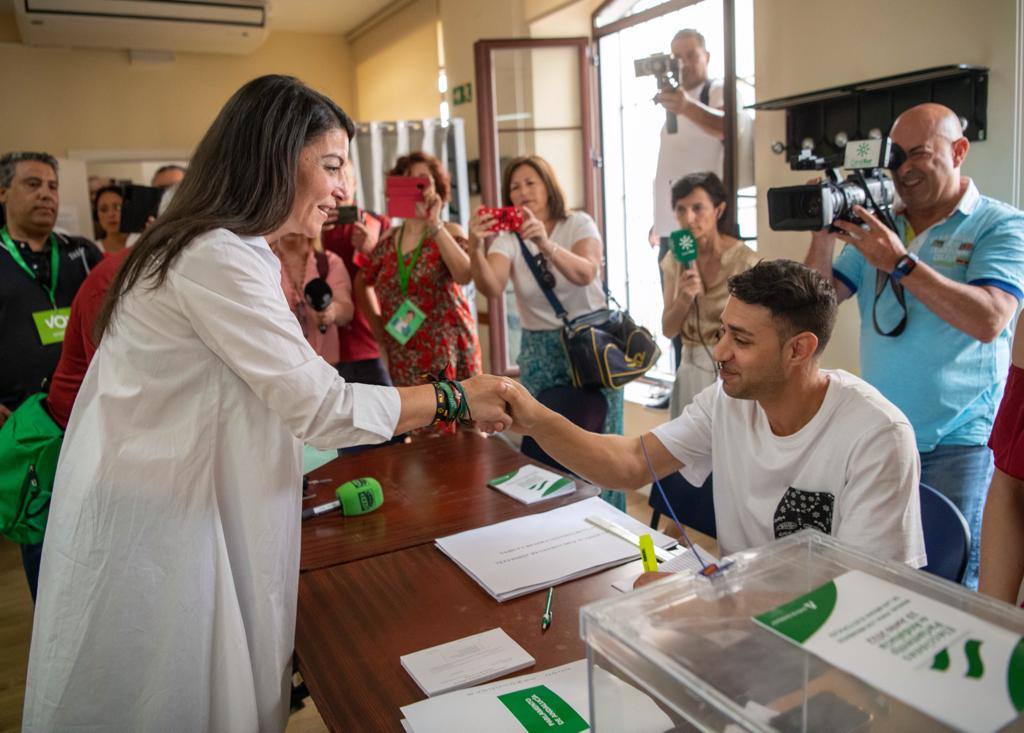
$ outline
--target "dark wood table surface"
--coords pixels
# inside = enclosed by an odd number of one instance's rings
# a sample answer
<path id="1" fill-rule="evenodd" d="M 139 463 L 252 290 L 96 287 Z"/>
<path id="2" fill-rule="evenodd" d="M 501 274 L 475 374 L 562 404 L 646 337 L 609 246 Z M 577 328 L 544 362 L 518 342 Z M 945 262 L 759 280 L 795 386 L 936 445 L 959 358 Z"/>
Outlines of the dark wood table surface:
<path id="1" fill-rule="evenodd" d="M 301 671 L 322 718 L 332 731 L 402 731 L 400 707 L 426 697 L 401 666 L 399 656 L 500 626 L 537 660 L 535 666 L 509 676 L 547 669 L 586 657 L 585 646 L 579 635 L 579 607 L 617 594 L 611 583 L 642 571 L 640 560 L 557 586 L 553 598 L 553 623 L 546 633 L 539 626 L 547 591 L 539 591 L 499 604 L 431 543 L 379 556 L 306 573 L 300 575 L 295 653 Z"/>
<path id="2" fill-rule="evenodd" d="M 597 488 L 578 480 L 578 490 L 570 496 L 539 503 L 529 507 L 486 485 L 488 480 L 532 462 L 499 439 L 466 430 L 451 435 L 373 449 L 337 459 L 308 474 L 310 479 L 330 478 L 332 482 L 311 486 L 317 497 L 303 502 L 304 508 L 333 500 L 335 487 L 348 480 L 371 476 L 381 483 L 384 505 L 369 514 L 347 518 L 336 512 L 303 521 L 300 570 L 307 571 L 373 557 L 433 541 L 444 536 L 568 504 L 598 494 Z"/>

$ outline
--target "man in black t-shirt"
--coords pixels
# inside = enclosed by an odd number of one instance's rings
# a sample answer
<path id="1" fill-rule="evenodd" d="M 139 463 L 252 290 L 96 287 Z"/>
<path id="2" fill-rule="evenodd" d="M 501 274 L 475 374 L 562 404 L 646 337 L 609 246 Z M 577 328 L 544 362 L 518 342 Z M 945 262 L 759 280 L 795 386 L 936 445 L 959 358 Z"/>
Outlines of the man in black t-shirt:
<path id="1" fill-rule="evenodd" d="M 57 234 L 53 231 L 59 206 L 57 160 L 47 153 L 15 152 L 0 157 L 0 203 L 4 208 L 7 223 L 0 230 L 0 355 L 0 423 L 30 395 L 41 390 L 58 362 L 71 302 L 90 269 L 100 261 L 102 254 L 89 240 Z"/>

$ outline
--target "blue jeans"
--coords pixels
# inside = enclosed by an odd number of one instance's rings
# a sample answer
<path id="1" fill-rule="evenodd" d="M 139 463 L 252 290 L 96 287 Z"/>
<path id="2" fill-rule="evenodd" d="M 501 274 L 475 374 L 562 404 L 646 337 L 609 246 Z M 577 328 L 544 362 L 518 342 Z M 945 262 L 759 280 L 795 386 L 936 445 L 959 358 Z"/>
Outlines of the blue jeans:
<path id="1" fill-rule="evenodd" d="M 969 588 L 977 590 L 980 550 L 980 535 L 984 502 L 993 472 L 994 463 L 991 450 L 986 446 L 939 445 L 932 451 L 920 454 L 921 462 L 921 482 L 934 488 L 951 500 L 965 516 L 971 533 L 971 544 L 969 558 L 963 584 Z"/>

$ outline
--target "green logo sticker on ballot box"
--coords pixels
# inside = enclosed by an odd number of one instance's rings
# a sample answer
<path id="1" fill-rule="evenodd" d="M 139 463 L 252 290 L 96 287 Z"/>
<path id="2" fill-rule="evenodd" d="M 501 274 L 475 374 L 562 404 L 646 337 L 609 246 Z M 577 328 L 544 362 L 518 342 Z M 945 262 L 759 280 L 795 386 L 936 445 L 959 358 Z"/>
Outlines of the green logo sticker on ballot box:
<path id="1" fill-rule="evenodd" d="M 70 315 L 70 307 L 40 311 L 31 313 L 42 345 L 49 345 L 63 342 Z"/>
<path id="2" fill-rule="evenodd" d="M 998 730 L 1018 717 L 1024 709 L 1024 639 L 1019 634 L 930 597 L 860 571 L 847 571 L 826 584 L 753 618 L 756 623 L 881 691 L 958 730 L 973 732 Z"/>
<path id="3" fill-rule="evenodd" d="M 549 731 L 559 731 L 563 733 L 578 733 L 589 729 L 589 725 L 567 702 L 545 685 L 537 686 L 501 695 L 498 698 L 528 733 L 545 733 Z"/>

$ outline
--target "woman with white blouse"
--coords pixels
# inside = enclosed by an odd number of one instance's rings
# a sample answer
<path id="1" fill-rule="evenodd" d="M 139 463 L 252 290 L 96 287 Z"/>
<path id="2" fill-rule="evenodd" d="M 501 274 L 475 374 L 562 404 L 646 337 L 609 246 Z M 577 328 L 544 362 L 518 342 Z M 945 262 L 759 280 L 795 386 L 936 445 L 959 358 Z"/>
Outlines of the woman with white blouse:
<path id="1" fill-rule="evenodd" d="M 520 381 L 535 396 L 552 387 L 571 385 L 571 368 L 561 338 L 562 323 L 541 288 L 550 288 L 565 309 L 570 319 L 608 307 L 602 281 L 602 244 L 596 224 L 586 212 L 567 210 L 564 194 L 549 163 L 537 155 L 515 158 L 506 168 L 502 188 L 503 205 L 517 207 L 523 215 L 523 223 L 518 233 L 503 232 L 499 235 L 492 231 L 493 218 L 482 211 L 477 211 L 470 221 L 469 249 L 473 280 L 486 297 L 500 297 L 511 277 L 522 326 L 522 341 L 517 363 L 521 370 Z M 622 434 L 623 399 L 621 390 L 604 389 L 608 409 L 603 432 Z M 539 265 L 544 282 L 542 286 L 524 258 L 520 237 L 530 257 Z M 606 500 L 624 510 L 625 502 L 622 492 L 603 492 Z"/>

